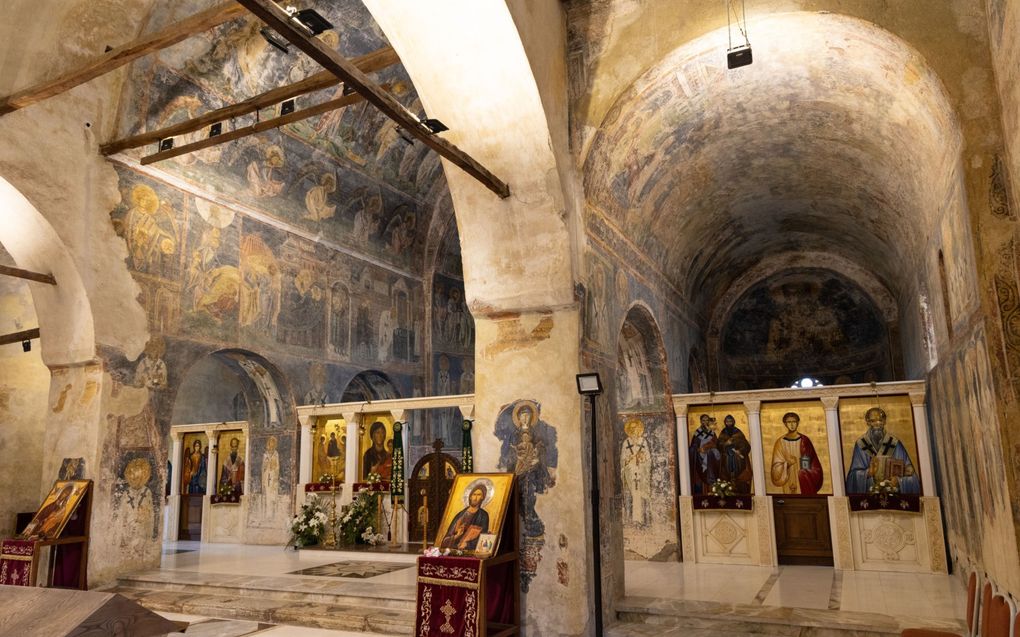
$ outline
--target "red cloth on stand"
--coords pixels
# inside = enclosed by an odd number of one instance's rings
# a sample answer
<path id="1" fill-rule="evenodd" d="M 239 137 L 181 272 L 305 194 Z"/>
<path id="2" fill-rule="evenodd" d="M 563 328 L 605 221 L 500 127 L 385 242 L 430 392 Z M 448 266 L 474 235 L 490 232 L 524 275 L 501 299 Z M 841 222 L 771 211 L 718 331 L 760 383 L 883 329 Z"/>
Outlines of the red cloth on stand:
<path id="1" fill-rule="evenodd" d="M 35 584 L 32 580 L 32 568 L 36 553 L 36 542 L 32 540 L 5 539 L 0 544 L 0 585 L 8 585 L 31 586 Z"/>
<path id="2" fill-rule="evenodd" d="M 417 637 L 439 636 L 460 637 L 476 637 L 479 633 L 479 587 L 481 579 L 482 560 L 472 557 L 431 557 L 419 556 L 418 561 L 417 596 L 415 633 Z"/>

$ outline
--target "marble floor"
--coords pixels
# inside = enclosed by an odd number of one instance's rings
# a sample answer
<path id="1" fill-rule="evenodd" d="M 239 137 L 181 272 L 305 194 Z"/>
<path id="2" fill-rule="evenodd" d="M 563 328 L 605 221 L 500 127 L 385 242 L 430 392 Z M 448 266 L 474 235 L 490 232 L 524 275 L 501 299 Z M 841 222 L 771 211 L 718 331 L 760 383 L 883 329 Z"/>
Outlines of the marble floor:
<path id="1" fill-rule="evenodd" d="M 625 562 L 625 595 L 632 604 L 651 607 L 681 603 L 708 610 L 724 604 L 735 613 L 788 609 L 803 613 L 830 612 L 818 622 L 852 614 L 907 619 L 925 617 L 946 622 L 964 618 L 966 593 L 957 579 L 946 575 L 837 571 L 829 567 L 785 566 L 775 568 L 636 561 Z M 152 581 L 180 582 L 196 587 L 195 594 L 227 585 L 275 592 L 282 595 L 302 592 L 398 599 L 413 610 L 415 554 L 310 550 L 294 551 L 278 547 L 177 542 L 165 545 L 161 569 L 140 574 Z M 285 626 L 243 619 L 219 619 L 203 615 L 182 615 L 161 611 L 166 618 L 191 622 L 187 635 L 221 637 L 306 635 L 310 637 L 337 637 L 372 634 L 324 628 Z"/>
<path id="2" fill-rule="evenodd" d="M 860 571 L 837 571 L 830 567 L 802 566 L 761 567 L 629 561 L 625 565 L 625 592 L 628 597 L 646 597 L 746 605 L 872 613 L 897 616 L 963 619 L 966 611 L 966 592 L 961 582 L 953 576 L 921 573 L 891 573 Z"/>

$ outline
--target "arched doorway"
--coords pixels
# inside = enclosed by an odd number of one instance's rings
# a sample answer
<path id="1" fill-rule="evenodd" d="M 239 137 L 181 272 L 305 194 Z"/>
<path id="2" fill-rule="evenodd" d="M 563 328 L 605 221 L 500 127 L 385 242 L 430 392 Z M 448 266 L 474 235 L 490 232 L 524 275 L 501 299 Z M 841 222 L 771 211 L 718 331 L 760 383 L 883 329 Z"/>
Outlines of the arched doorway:
<path id="1" fill-rule="evenodd" d="M 675 441 L 675 420 L 668 396 L 669 383 L 665 352 L 658 326 L 648 309 L 641 305 L 635 305 L 628 311 L 620 331 L 617 349 L 616 401 L 617 413 L 614 419 L 614 435 L 622 508 L 624 559 L 666 561 L 679 559 L 677 500 L 677 465 Z"/>
<path id="2" fill-rule="evenodd" d="M 170 530 L 172 538 L 195 539 L 195 532 L 201 533 L 202 518 L 196 523 L 194 516 L 199 509 L 191 500 L 214 495 L 189 485 L 191 475 L 185 476 L 183 471 L 195 444 L 217 450 L 217 454 L 209 456 L 207 471 L 214 473 L 214 484 L 221 487 L 229 471 L 236 474 L 239 461 L 244 461 L 243 490 L 245 519 L 236 521 L 244 526 L 243 541 L 256 544 L 272 544 L 286 542 L 286 524 L 292 512 L 297 479 L 298 431 L 294 398 L 289 384 L 278 368 L 261 355 L 242 349 L 225 349 L 212 352 L 192 364 L 184 374 L 173 407 L 172 424 L 211 423 L 246 421 L 246 435 L 229 433 L 185 438 L 181 458 L 170 458 L 171 462 L 179 463 L 182 496 L 178 528 Z"/>

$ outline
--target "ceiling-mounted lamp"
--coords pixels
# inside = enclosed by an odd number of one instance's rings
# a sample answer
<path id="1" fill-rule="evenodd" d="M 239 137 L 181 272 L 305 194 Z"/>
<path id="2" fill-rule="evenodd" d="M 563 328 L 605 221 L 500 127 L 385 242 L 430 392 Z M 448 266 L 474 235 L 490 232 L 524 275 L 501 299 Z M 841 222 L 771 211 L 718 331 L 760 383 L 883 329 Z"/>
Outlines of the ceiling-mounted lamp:
<path id="1" fill-rule="evenodd" d="M 266 25 L 259 30 L 260 34 L 266 42 L 283 53 L 289 53 L 288 42 L 273 30 Z"/>
<path id="2" fill-rule="evenodd" d="M 313 9 L 305 9 L 301 10 L 287 9 L 293 20 L 305 28 L 311 36 L 316 36 L 327 30 L 335 28 L 327 19 Z"/>
<path id="3" fill-rule="evenodd" d="M 422 116 L 419 120 L 421 124 L 433 134 L 435 134 L 449 130 L 448 127 L 439 120 L 434 118 L 429 118 Z"/>
<path id="4" fill-rule="evenodd" d="M 738 16 L 735 4 L 738 0 L 724 0 L 726 5 L 728 36 L 729 46 L 727 50 L 727 65 L 728 69 L 738 68 L 752 64 L 753 60 L 752 51 L 747 32 L 746 9 L 745 0 L 740 0 L 740 12 Z M 734 21 L 743 39 L 743 43 L 733 47 L 732 27 Z"/>

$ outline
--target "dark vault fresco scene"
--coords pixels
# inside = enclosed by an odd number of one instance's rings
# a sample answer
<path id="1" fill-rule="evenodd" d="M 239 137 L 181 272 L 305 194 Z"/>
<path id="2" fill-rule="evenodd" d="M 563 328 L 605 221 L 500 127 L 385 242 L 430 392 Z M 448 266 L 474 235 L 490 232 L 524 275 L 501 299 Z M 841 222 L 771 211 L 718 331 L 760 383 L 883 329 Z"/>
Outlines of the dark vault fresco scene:
<path id="1" fill-rule="evenodd" d="M 819 270 L 804 270 L 783 273 L 763 280 L 744 293 L 731 310 L 722 330 L 719 360 L 720 385 L 722 389 L 766 388 L 787 386 L 805 376 L 817 379 L 826 384 L 891 380 L 893 366 L 888 331 L 873 300 L 856 285 L 835 273 Z"/>

